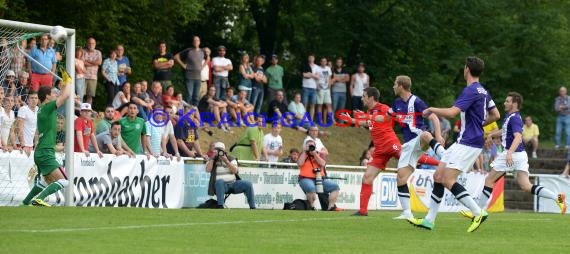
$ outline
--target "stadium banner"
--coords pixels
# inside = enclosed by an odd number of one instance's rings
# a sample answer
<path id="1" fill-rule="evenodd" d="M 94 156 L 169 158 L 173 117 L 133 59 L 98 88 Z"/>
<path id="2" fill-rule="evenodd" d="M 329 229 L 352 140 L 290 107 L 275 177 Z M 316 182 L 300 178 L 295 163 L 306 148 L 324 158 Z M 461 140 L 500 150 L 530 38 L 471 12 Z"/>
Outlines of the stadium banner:
<path id="1" fill-rule="evenodd" d="M 163 157 L 156 158 L 152 157 L 148 160 L 146 156 L 139 156 L 132 158 L 107 154 L 101 159 L 96 154 L 92 154 L 88 157 L 81 153 L 76 153 L 74 158 L 75 166 L 75 177 L 73 181 L 75 188 L 75 205 L 80 206 L 117 206 L 163 208 L 181 208 L 183 199 L 183 161 L 168 160 Z M 33 159 L 33 152 L 29 157 L 19 151 L 13 151 L 9 153 L 0 153 L 0 206 L 16 206 L 20 204 L 30 190 L 37 172 Z M 64 195 L 61 191 L 49 196 L 46 200 L 50 205 L 64 205 Z M 56 159 L 63 165 L 63 154 L 56 154 Z"/>
<path id="2" fill-rule="evenodd" d="M 182 208 L 184 177 L 183 161 L 170 160 L 163 157 L 156 158 L 139 155 L 134 158 L 105 154 L 103 158 L 99 158 L 96 154 L 92 154 L 88 157 L 81 153 L 75 153 L 74 163 L 75 167 L 75 177 L 73 181 L 75 188 L 75 202 L 77 206 L 100 206 L 123 207 L 168 208 Z"/>
<path id="3" fill-rule="evenodd" d="M 254 167 L 240 167 L 239 174 L 242 180 L 246 180 L 251 182 L 254 190 L 256 207 L 260 209 L 283 209 L 284 203 L 293 201 L 295 199 L 305 199 L 305 195 L 298 185 L 298 169 L 285 169 Z M 184 207 L 195 207 L 207 200 L 214 197 L 208 196 L 207 191 L 210 173 L 205 172 L 205 165 L 201 163 L 196 164 L 192 163 L 185 163 Z M 336 182 L 339 186 L 341 191 L 337 200 L 337 206 L 346 209 L 358 209 L 362 175 L 360 172 L 350 172 L 336 171 L 328 170 L 328 176 L 332 178 L 331 181 Z M 394 173 L 387 173 L 378 177 L 375 181 L 375 186 L 374 193 L 370 201 L 369 206 L 369 210 L 384 209 L 400 209 L 399 202 L 397 202 L 397 193 Z M 245 195 L 241 194 L 231 194 L 226 201 L 226 206 L 232 208 L 249 208 Z M 320 203 L 315 201 L 315 208 L 320 209 Z"/>
<path id="4" fill-rule="evenodd" d="M 433 186 L 433 176 L 434 170 L 417 169 L 408 180 L 408 184 L 410 191 L 412 212 L 426 212 L 428 209 L 431 197 L 431 193 Z M 463 173 L 458 177 L 457 181 L 465 187 L 476 201 L 478 200 L 484 186 L 485 180 L 485 175 L 477 173 L 471 172 L 469 173 Z M 493 212 L 500 212 L 504 211 L 504 180 L 502 177 L 494 187 L 492 195 L 488 203 L 488 211 Z M 457 212 L 461 210 L 468 210 L 461 203 L 457 201 L 453 195 L 449 190 L 445 189 L 444 197 L 442 198 L 442 202 L 439 209 L 440 212 Z"/>
<path id="5" fill-rule="evenodd" d="M 535 183 L 541 185 L 555 193 L 570 193 L 570 179 L 558 176 L 559 175 L 538 175 L 535 179 Z M 534 201 L 534 212 L 553 213 L 560 213 L 560 209 L 554 201 L 549 199 L 539 197 L 534 194 L 535 203 Z M 568 209 L 565 213 L 569 213 Z M 568 198 L 566 202 L 568 203 Z"/>

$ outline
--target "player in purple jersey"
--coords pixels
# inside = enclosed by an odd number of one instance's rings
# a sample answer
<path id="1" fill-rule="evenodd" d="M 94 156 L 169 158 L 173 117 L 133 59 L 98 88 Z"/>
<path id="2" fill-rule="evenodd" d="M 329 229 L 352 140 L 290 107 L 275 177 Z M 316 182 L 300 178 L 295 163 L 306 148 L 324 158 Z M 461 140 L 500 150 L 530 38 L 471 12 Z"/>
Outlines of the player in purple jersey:
<path id="1" fill-rule="evenodd" d="M 491 164 L 492 168 L 485 180 L 485 185 L 479 200 L 478 204 L 481 208 L 485 209 L 492 192 L 495 182 L 507 172 L 516 171 L 516 179 L 521 189 L 537 196 L 554 200 L 559 207 L 562 214 L 566 214 L 565 194 L 561 193 L 558 195 L 543 186 L 531 184 L 528 171 L 529 167 L 527 154 L 522 143 L 522 136 L 523 122 L 519 110 L 522 105 L 522 96 L 516 92 L 509 92 L 504 103 L 505 111 L 507 115 L 501 130 L 496 131 L 488 135 L 487 142 L 493 142 L 492 138 L 502 134 L 502 144 L 505 149 Z M 472 213 L 465 211 L 461 211 L 460 214 L 468 218 L 473 218 Z"/>
<path id="2" fill-rule="evenodd" d="M 431 114 L 428 118 L 434 123 L 435 137 L 428 131 L 422 114 L 427 107 L 425 102 L 411 92 L 412 81 L 409 76 L 397 76 L 393 86 L 394 92 L 397 97 L 393 104 L 391 110 L 395 120 L 400 123 L 404 139 L 399 160 L 398 159 L 397 182 L 398 196 L 403 210 L 402 214 L 394 219 L 403 219 L 414 218 L 410 208 L 410 195 L 407 183 L 408 179 L 413 172 L 418 163 L 419 158 L 424 155 L 426 150 L 430 147 L 441 157 L 445 150 L 444 148 L 445 142 L 441 134 L 439 119 L 435 114 Z"/>
<path id="3" fill-rule="evenodd" d="M 462 185 L 457 182 L 457 177 L 471 168 L 481 152 L 484 144 L 483 131 L 483 126 L 500 119 L 500 114 L 487 90 L 479 82 L 479 78 L 484 68 L 484 61 L 476 57 L 467 57 L 464 69 L 464 75 L 467 85 L 451 108 L 428 108 L 423 113 L 425 117 L 435 114 L 441 117 L 452 118 L 460 113 L 462 126 L 457 142 L 446 150 L 434 175 L 434 183 L 429 210 L 425 218 L 421 219 L 411 218 L 407 220 L 414 225 L 430 230 L 434 228 L 434 223 L 444 192 L 444 187 L 450 190 L 457 200 L 471 211 L 474 216 L 467 232 L 474 232 L 488 216 L 487 212 L 481 209 Z"/>

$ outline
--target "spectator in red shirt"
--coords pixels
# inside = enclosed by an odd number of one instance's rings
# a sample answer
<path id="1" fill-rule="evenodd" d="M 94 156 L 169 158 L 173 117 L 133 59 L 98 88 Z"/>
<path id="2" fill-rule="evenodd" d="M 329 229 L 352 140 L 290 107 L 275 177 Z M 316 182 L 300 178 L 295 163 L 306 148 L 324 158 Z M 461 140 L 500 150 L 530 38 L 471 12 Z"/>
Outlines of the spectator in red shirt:
<path id="1" fill-rule="evenodd" d="M 76 152 L 81 152 L 85 153 L 86 157 L 89 157 L 89 153 L 88 148 L 90 140 L 98 155 L 99 155 L 102 159 L 103 155 L 99 149 L 97 143 L 92 121 L 90 118 L 92 111 L 90 103 L 82 103 L 80 109 L 80 117 L 77 118 L 74 123 L 76 135 L 74 150 Z"/>

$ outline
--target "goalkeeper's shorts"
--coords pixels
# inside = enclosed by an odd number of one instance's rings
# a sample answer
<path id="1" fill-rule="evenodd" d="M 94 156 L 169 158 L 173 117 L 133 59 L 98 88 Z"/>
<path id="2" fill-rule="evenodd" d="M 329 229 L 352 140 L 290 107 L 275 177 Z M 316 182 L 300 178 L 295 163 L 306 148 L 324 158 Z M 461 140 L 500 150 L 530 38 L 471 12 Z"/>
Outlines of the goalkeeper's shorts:
<path id="1" fill-rule="evenodd" d="M 61 166 L 59 162 L 56 160 L 55 155 L 55 150 L 51 149 L 37 149 L 34 153 L 34 162 L 38 168 L 38 172 L 43 176 L 49 175 L 51 172 L 57 169 Z"/>

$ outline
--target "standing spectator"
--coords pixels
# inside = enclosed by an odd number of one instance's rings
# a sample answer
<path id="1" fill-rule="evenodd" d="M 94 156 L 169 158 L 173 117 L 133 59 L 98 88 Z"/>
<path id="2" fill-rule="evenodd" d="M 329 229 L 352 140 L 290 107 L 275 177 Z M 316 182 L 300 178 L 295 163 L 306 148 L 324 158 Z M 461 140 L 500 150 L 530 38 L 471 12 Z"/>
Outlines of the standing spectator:
<path id="1" fill-rule="evenodd" d="M 10 151 L 16 143 L 16 140 L 13 125 L 15 121 L 15 115 L 12 109 L 13 105 L 13 97 L 4 97 L 2 101 L 3 103 L 2 108 L 0 108 L 0 135 L 1 139 L 0 148 Z"/>
<path id="2" fill-rule="evenodd" d="M 201 82 L 199 94 L 199 98 L 202 98 L 207 92 L 210 77 L 211 59 L 211 50 L 207 47 L 203 48 L 204 54 L 203 66 L 201 72 Z"/>
<path id="3" fill-rule="evenodd" d="M 331 90 L 330 83 L 331 85 L 332 69 L 327 65 L 328 61 L 327 61 L 326 57 L 322 57 L 320 61 L 319 71 L 320 77 L 318 81 L 317 94 L 317 106 L 316 106 L 318 114 L 317 119 L 323 123 L 328 123 L 327 118 L 327 114 L 332 111 Z"/>
<path id="4" fill-rule="evenodd" d="M 22 106 L 18 111 L 17 117 L 18 135 L 18 139 L 21 146 L 28 156 L 33 149 L 35 143 L 36 137 L 35 135 L 37 127 L 37 112 L 38 96 L 36 92 L 31 92 L 28 97 L 27 105 Z"/>
<path id="5" fill-rule="evenodd" d="M 205 57 L 204 51 L 200 47 L 200 38 L 197 36 L 193 36 L 193 48 L 188 48 L 178 53 L 174 57 L 175 61 L 185 70 L 184 75 L 184 80 L 187 93 L 187 101 L 194 105 L 198 105 L 199 97 L 199 93 L 201 82 L 201 71 L 204 65 L 203 60 Z"/>
<path id="6" fill-rule="evenodd" d="M 162 90 L 166 90 L 167 87 L 172 85 L 171 80 L 172 75 L 171 70 L 174 65 L 173 55 L 169 52 L 167 52 L 167 46 L 165 41 L 161 41 L 159 44 L 159 52 L 152 57 L 152 62 L 154 70 L 154 74 L 153 81 L 158 81 L 162 86 Z"/>
<path id="7" fill-rule="evenodd" d="M 262 127 L 263 127 L 263 115 L 256 115 L 256 126 L 248 127 L 244 134 L 240 137 L 235 145 L 230 148 L 230 152 L 239 160 L 251 160 L 260 161 L 261 152 L 263 147 L 263 139 L 264 135 Z"/>
<path id="8" fill-rule="evenodd" d="M 254 61 L 254 65 L 252 69 L 254 73 L 254 79 L 252 79 L 252 92 L 249 100 L 254 106 L 254 113 L 261 114 L 261 108 L 263 103 L 264 95 L 264 85 L 267 84 L 267 78 L 264 72 L 263 65 L 265 62 L 265 56 L 261 55 L 256 56 Z"/>
<path id="9" fill-rule="evenodd" d="M 95 135 L 92 121 L 90 116 L 92 112 L 91 105 L 87 103 L 82 103 L 80 117 L 77 118 L 74 123 L 75 131 L 76 135 L 74 148 L 74 152 L 80 152 L 85 153 L 86 157 L 89 157 L 89 152 L 88 148 L 90 143 L 94 146 L 96 153 L 102 158 L 102 154 L 99 149 Z"/>
<path id="10" fill-rule="evenodd" d="M 138 108 L 136 104 L 130 101 L 127 105 L 128 111 L 127 116 L 118 121 L 121 125 L 121 136 L 130 149 L 136 154 L 144 154 L 148 156 L 153 154 L 148 141 L 146 137 L 147 132 L 145 122 L 141 117 L 137 117 L 138 112 Z"/>
<path id="11" fill-rule="evenodd" d="M 271 133 L 265 135 L 263 139 L 263 156 L 265 161 L 272 162 L 278 162 L 279 157 L 283 155 L 283 141 L 280 135 L 281 129 L 281 125 L 278 123 L 273 123 Z"/>
<path id="12" fill-rule="evenodd" d="M 162 114 L 158 114 L 146 122 L 147 135 L 149 138 L 150 148 L 152 149 L 152 153 L 157 156 L 161 155 L 169 158 L 171 155 L 167 151 L 167 144 L 169 140 L 174 152 L 174 154 L 180 161 L 180 155 L 172 123 L 169 120 L 166 125 L 163 125 L 164 116 Z M 164 109 L 160 106 L 157 106 L 156 109 L 160 110 Z M 156 119 L 156 122 L 152 121 Z"/>
<path id="13" fill-rule="evenodd" d="M 352 105 L 352 110 L 363 110 L 362 96 L 363 96 L 364 89 L 370 87 L 370 80 L 368 75 L 365 71 L 365 67 L 364 63 L 360 63 L 357 69 L 357 73 L 353 74 L 351 80 L 350 90 Z"/>
<path id="14" fill-rule="evenodd" d="M 562 130 L 564 129 L 566 136 L 565 141 L 566 139 L 566 149 L 570 149 L 570 98 L 567 94 L 567 90 L 566 87 L 561 87 L 559 90 L 559 96 L 555 99 L 555 103 L 554 107 L 557 114 L 556 122 L 555 143 L 555 149 L 558 149 L 560 146 Z"/>
<path id="15" fill-rule="evenodd" d="M 98 135 L 103 132 L 107 131 L 110 129 L 115 117 L 115 109 L 111 106 L 107 106 L 105 109 L 104 115 L 103 119 L 100 120 L 96 127 L 95 134 Z"/>
<path id="16" fill-rule="evenodd" d="M 238 91 L 246 91 L 246 97 L 249 100 L 252 88 L 252 79 L 256 78 L 254 74 L 249 61 L 249 55 L 246 53 L 244 53 L 241 58 L 241 63 L 239 69 L 240 74 L 239 77 Z"/>
<path id="17" fill-rule="evenodd" d="M 86 94 L 92 97 L 96 97 L 97 78 L 98 69 L 102 62 L 102 55 L 99 50 L 95 49 L 96 45 L 96 40 L 91 36 L 87 41 L 87 47 L 84 51 L 83 58 L 84 63 L 86 68 L 85 77 Z"/>
<path id="18" fill-rule="evenodd" d="M 274 54 L 271 59 L 271 66 L 267 68 L 266 74 L 268 79 L 268 92 L 269 94 L 268 101 L 270 101 L 274 100 L 276 92 L 283 89 L 283 83 L 282 79 L 284 75 L 284 71 L 283 67 L 278 64 L 278 56 Z"/>
<path id="19" fill-rule="evenodd" d="M 350 76 L 347 71 L 343 67 L 344 63 L 342 57 L 338 57 L 336 60 L 331 82 L 332 84 L 332 92 L 333 114 L 335 114 L 339 109 L 344 109 L 346 105 L 347 89 L 347 84 L 350 80 Z"/>
<path id="20" fill-rule="evenodd" d="M 225 100 L 225 94 L 226 94 L 225 90 L 230 86 L 228 78 L 229 72 L 233 70 L 233 66 L 230 59 L 225 58 L 226 50 L 225 46 L 222 45 L 218 47 L 218 56 L 213 58 L 212 60 L 213 82 L 216 90 L 215 98 Z"/>
<path id="21" fill-rule="evenodd" d="M 10 57 L 11 57 L 10 68 L 12 70 L 15 72 L 16 76 L 18 76 L 25 70 L 26 66 L 26 62 L 27 60 L 22 52 L 16 47 L 13 47 L 9 53 Z M 26 49 L 27 47 L 27 40 L 21 40 L 20 44 L 20 48 L 22 49 Z"/>
<path id="22" fill-rule="evenodd" d="M 162 98 L 162 86 L 160 82 L 158 81 L 153 81 L 151 90 L 149 94 L 149 98 L 153 101 L 155 106 L 161 105 L 159 106 L 164 106 L 164 104 Z"/>
<path id="23" fill-rule="evenodd" d="M 55 50 L 49 47 L 49 38 L 47 33 L 42 35 L 40 39 L 40 43 L 39 47 L 36 45 L 32 45 L 30 55 L 33 60 L 29 60 L 28 69 L 31 74 L 31 84 L 32 90 L 37 92 L 40 86 L 53 86 L 53 79 L 52 73 L 56 73 L 56 63 L 57 63 Z"/>
<path id="24" fill-rule="evenodd" d="M 83 51 L 80 47 L 77 47 L 75 53 L 75 91 L 76 93 L 79 97 L 82 102 L 83 98 L 86 92 L 85 81 L 85 76 L 86 70 L 84 61 L 83 60 L 82 61 L 84 52 Z"/>
<path id="25" fill-rule="evenodd" d="M 458 138 L 461 131 L 461 119 L 457 119 L 455 123 L 453 129 L 453 142 L 456 142 Z"/>
<path id="26" fill-rule="evenodd" d="M 128 57 L 124 55 L 124 47 L 122 44 L 118 44 L 116 50 L 116 59 L 118 67 L 118 75 L 119 85 L 120 85 L 124 84 L 127 80 L 129 75 L 131 75 L 132 71 L 130 61 Z"/>
<path id="27" fill-rule="evenodd" d="M 307 107 L 307 110 L 310 114 L 311 121 L 314 117 L 315 105 L 317 101 L 317 92 L 316 90 L 317 86 L 317 82 L 320 78 L 320 74 L 318 72 L 320 68 L 314 63 L 315 57 L 313 53 L 308 56 L 308 63 L 304 67 L 302 71 L 303 75 L 302 85 L 303 89 L 303 95 L 302 100 L 303 104 Z"/>
<path id="28" fill-rule="evenodd" d="M 24 104 L 27 100 L 28 95 L 30 92 L 30 86 L 29 75 L 27 72 L 23 71 L 20 74 L 16 87 L 16 90 L 14 96 L 14 105 L 16 109 L 24 105 Z"/>
<path id="29" fill-rule="evenodd" d="M 532 149 L 532 158 L 537 158 L 537 151 L 539 144 L 539 127 L 535 124 L 533 122 L 531 116 L 527 116 L 526 118 L 525 116 L 525 123 L 523 126 L 522 136 L 522 140 L 526 147 Z"/>
<path id="30" fill-rule="evenodd" d="M 115 96 L 118 92 L 120 83 L 118 77 L 118 64 L 116 60 L 117 55 L 114 49 L 110 51 L 109 58 L 105 59 L 103 63 L 101 71 L 104 78 L 104 82 L 107 93 L 107 105 L 111 105 Z"/>

